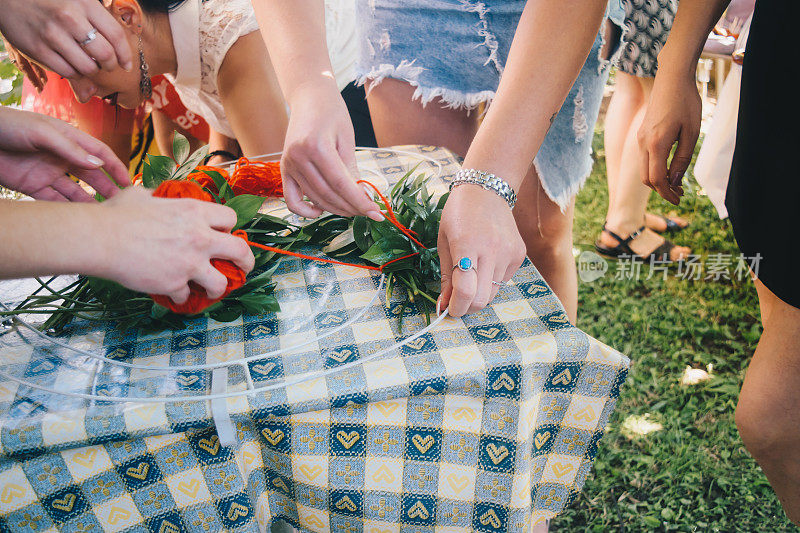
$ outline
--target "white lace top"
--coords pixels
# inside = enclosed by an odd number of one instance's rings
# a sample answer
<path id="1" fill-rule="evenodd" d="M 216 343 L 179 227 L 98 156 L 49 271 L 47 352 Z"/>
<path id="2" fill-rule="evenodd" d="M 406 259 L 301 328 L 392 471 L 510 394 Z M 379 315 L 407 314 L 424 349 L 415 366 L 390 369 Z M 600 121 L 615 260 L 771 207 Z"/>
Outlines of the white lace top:
<path id="1" fill-rule="evenodd" d="M 178 63 L 176 76 L 166 75 L 175 87 L 183 103 L 187 108 L 206 119 L 211 128 L 227 136 L 236 138 L 226 117 L 219 95 L 217 79 L 219 70 L 230 48 L 240 37 L 259 30 L 251 0 L 187 0 L 169 15 L 169 19 Z M 357 50 L 355 41 L 354 0 L 326 0 L 326 29 L 332 64 L 340 90 L 355 78 L 354 66 Z"/>

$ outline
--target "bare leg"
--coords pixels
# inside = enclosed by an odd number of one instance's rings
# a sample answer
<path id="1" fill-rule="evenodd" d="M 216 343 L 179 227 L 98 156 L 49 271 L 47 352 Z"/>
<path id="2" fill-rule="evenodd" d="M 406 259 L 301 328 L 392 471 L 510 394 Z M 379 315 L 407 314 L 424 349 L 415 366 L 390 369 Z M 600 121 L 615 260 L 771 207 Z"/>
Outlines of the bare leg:
<path id="1" fill-rule="evenodd" d="M 445 108 L 438 98 L 427 104 L 424 108 L 419 101 L 412 101 L 412 96 L 415 90 L 410 84 L 399 80 L 387 78 L 371 90 L 367 99 L 378 145 L 382 147 L 409 144 L 419 144 L 443 146 L 464 157 L 477 131 L 478 125 L 478 113 Z"/>
<path id="2" fill-rule="evenodd" d="M 645 210 L 651 190 L 641 183 L 639 168 L 640 151 L 637 139 L 637 133 L 642 121 L 653 83 L 652 79 L 623 75 L 623 79 L 631 78 L 639 84 L 642 97 L 642 103 L 628 129 L 618 167 L 618 173 L 614 176 L 610 173 L 609 210 L 607 216 L 607 228 L 618 235 L 626 237 L 645 225 Z M 645 231 L 630 243 L 630 247 L 639 255 L 647 256 L 664 242 L 664 238 L 649 230 Z M 676 260 L 687 257 L 690 252 L 690 248 L 677 246 L 671 251 L 671 259 Z M 618 244 L 616 240 L 604 231 L 599 239 L 605 246 L 612 247 Z"/>
<path id="3" fill-rule="evenodd" d="M 532 165 L 518 195 L 518 202 L 514 212 L 517 226 L 526 245 L 528 256 L 551 287 L 564 306 L 570 321 L 574 324 L 577 318 L 577 273 L 572 248 L 572 229 L 574 209 L 573 200 L 564 212 L 549 198 L 542 187 L 536 170 Z"/>
<path id="4" fill-rule="evenodd" d="M 604 145 L 609 197 L 609 205 L 615 194 L 615 190 L 620 172 L 625 144 L 631 127 L 636 116 L 645 105 L 643 89 L 635 77 L 617 70 L 615 78 L 615 87 L 607 110 L 604 127 Z"/>
<path id="5" fill-rule="evenodd" d="M 742 439 L 748 450 L 760 465 L 780 500 L 789 519 L 796 525 L 800 525 L 800 412 L 798 408 L 800 404 L 800 309 L 791 306 L 781 300 L 757 279 L 756 285 L 762 310 L 762 320 L 764 330 L 746 375 L 736 412 L 736 422 Z"/>
<path id="6" fill-rule="evenodd" d="M 446 147 L 463 157 L 466 153 L 478 128 L 477 113 L 444 108 L 439 100 L 434 100 L 424 107 L 417 101 L 410 101 L 415 88 L 407 83 L 392 79 L 386 79 L 370 91 L 368 99 L 378 146 L 387 146 L 407 144 L 428 144 Z M 551 201 L 542 188 L 532 166 L 518 194 L 519 199 L 514 212 L 518 227 L 526 245 L 528 255 L 565 306 L 569 318 L 574 324 L 577 314 L 577 276 L 572 250 L 572 205 L 563 214 L 557 205 Z"/>

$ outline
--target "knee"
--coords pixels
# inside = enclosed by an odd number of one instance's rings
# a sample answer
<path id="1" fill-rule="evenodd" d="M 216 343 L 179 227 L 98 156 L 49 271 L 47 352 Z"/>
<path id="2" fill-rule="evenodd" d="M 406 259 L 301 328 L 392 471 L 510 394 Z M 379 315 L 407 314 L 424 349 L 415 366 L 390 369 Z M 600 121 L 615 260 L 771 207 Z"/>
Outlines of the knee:
<path id="1" fill-rule="evenodd" d="M 750 453 L 759 463 L 791 460 L 792 456 L 800 455 L 800 431 L 786 420 L 782 415 L 782 410 L 763 397 L 753 398 L 746 394 L 742 394 L 735 415 L 735 421 L 741 438 L 745 446 Z"/>
<path id="2" fill-rule="evenodd" d="M 571 220 L 565 216 L 543 218 L 530 228 L 520 228 L 527 250 L 528 255 L 532 257 L 559 257 L 572 254 L 572 227 Z"/>

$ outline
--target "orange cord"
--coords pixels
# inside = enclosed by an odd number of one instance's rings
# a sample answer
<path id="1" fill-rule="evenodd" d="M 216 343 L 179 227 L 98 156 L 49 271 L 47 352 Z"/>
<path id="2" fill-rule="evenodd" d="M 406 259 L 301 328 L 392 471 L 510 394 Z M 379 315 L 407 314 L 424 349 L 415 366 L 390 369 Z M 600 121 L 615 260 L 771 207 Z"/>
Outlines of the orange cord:
<path id="1" fill-rule="evenodd" d="M 336 260 L 302 254 L 270 246 L 252 242 L 248 238 L 247 233 L 243 230 L 235 230 L 233 235 L 243 238 L 249 245 L 279 254 L 315 261 L 344 266 L 348 266 L 381 272 L 389 265 L 407 258 L 419 255 L 419 252 L 412 253 L 392 260 L 380 266 L 365 265 L 338 261 Z M 398 221 L 389 201 L 372 183 L 364 180 L 360 180 L 356 183 L 367 185 L 373 189 L 383 203 L 387 210 L 387 220 L 417 245 L 424 249 L 428 249 L 414 236 L 415 232 L 407 228 Z"/>

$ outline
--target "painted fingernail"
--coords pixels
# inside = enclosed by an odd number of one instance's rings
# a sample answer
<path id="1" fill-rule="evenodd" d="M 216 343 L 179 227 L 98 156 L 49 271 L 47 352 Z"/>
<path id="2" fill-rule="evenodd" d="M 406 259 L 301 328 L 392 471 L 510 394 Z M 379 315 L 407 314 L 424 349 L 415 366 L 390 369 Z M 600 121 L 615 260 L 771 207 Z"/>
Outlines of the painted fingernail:
<path id="1" fill-rule="evenodd" d="M 683 177 L 684 173 L 677 171 L 675 171 L 671 174 L 670 179 L 670 184 L 673 186 L 677 186 L 681 184 L 682 182 Z"/>
<path id="2" fill-rule="evenodd" d="M 441 316 L 441 299 L 438 299 L 436 305 L 436 311 L 437 317 Z"/>
<path id="3" fill-rule="evenodd" d="M 103 165 L 104 161 L 97 157 L 93 155 L 89 155 L 86 157 L 86 161 L 92 165 L 99 167 Z"/>
<path id="4" fill-rule="evenodd" d="M 367 216 L 371 219 L 380 222 L 385 220 L 384 216 L 381 212 L 377 211 L 369 211 L 368 213 L 367 211 Z"/>

